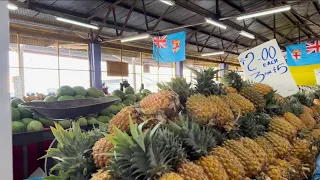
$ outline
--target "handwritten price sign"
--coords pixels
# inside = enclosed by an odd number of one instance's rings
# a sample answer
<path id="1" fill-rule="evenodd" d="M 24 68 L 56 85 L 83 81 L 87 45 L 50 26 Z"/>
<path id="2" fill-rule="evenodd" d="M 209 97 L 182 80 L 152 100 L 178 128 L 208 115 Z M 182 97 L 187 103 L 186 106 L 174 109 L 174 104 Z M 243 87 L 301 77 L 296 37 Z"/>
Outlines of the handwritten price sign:
<path id="1" fill-rule="evenodd" d="M 239 55 L 238 59 L 243 70 L 245 75 L 249 80 L 254 82 L 267 84 L 274 88 L 280 94 L 285 97 L 292 95 L 298 92 L 298 88 L 290 72 L 287 64 L 275 39 L 264 43 L 254 48 L 244 52 Z"/>

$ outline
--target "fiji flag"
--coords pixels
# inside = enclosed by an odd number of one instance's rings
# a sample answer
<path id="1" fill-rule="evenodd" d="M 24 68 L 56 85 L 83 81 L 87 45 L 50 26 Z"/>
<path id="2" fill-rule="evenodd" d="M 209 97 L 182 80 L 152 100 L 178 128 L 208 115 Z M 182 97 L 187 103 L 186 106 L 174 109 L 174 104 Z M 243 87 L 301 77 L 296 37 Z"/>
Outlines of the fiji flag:
<path id="1" fill-rule="evenodd" d="M 184 61 L 186 58 L 185 47 L 186 33 L 184 31 L 176 33 L 162 36 L 158 36 L 153 38 L 153 53 L 152 58 L 159 62 L 175 62 Z"/>
<path id="2" fill-rule="evenodd" d="M 319 40 L 315 40 L 315 41 L 304 43 L 292 45 L 286 47 L 287 57 L 287 62 L 290 70 L 298 86 L 299 85 L 314 85 L 316 84 L 315 69 L 319 69 L 320 67 L 320 42 Z"/>

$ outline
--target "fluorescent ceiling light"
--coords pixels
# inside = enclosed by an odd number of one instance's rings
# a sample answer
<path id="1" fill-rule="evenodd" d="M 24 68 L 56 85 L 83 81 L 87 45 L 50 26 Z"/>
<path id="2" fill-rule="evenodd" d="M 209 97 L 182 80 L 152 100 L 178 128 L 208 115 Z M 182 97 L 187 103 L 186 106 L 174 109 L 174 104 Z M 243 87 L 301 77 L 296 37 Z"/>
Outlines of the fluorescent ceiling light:
<path id="1" fill-rule="evenodd" d="M 220 55 L 224 54 L 224 51 L 216 51 L 218 52 L 206 53 L 201 54 L 201 56 L 207 56 Z"/>
<path id="2" fill-rule="evenodd" d="M 243 36 L 247 37 L 251 39 L 255 39 L 255 36 L 247 32 L 243 31 L 242 30 L 239 34 Z"/>
<path id="3" fill-rule="evenodd" d="M 72 24 L 82 26 L 88 28 L 94 29 L 98 29 L 98 27 L 93 25 L 80 22 L 72 20 L 59 17 L 56 17 L 56 20 Z"/>
<path id="4" fill-rule="evenodd" d="M 175 3 L 173 1 L 167 0 L 160 0 L 160 2 L 164 3 L 170 6 L 173 6 Z"/>
<path id="5" fill-rule="evenodd" d="M 15 5 L 11 4 L 7 4 L 7 8 L 10 10 L 17 10 L 19 8 Z"/>
<path id="6" fill-rule="evenodd" d="M 126 37 L 120 40 L 122 42 L 126 42 L 138 40 L 143 39 L 149 38 L 150 36 L 150 34 L 141 34 L 137 35 L 128 37 Z"/>
<path id="7" fill-rule="evenodd" d="M 266 10 L 261 11 L 247 14 L 239 16 L 235 19 L 240 20 L 241 20 L 255 17 L 267 15 L 281 12 L 290 10 L 291 8 L 291 6 L 289 5 L 285 5 L 287 6 L 284 6 L 273 8 Z"/>
<path id="8" fill-rule="evenodd" d="M 205 18 L 205 21 L 208 23 L 223 29 L 226 29 L 228 27 L 220 23 L 209 18 Z"/>

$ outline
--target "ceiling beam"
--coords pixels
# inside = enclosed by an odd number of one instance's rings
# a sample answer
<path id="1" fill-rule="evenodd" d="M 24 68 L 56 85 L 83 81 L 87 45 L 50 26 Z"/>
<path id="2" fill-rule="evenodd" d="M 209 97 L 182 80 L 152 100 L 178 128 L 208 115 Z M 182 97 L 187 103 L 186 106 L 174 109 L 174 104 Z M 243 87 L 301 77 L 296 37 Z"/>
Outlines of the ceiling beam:
<path id="1" fill-rule="evenodd" d="M 277 31 L 273 28 L 269 26 L 269 25 L 257 18 L 256 17 L 256 22 L 260 24 L 273 32 L 276 31 L 276 35 L 277 34 L 282 37 L 286 39 L 287 40 L 292 42 L 293 40 L 287 37 L 281 33 Z M 242 13 L 245 13 L 246 12 L 245 9 L 237 5 L 233 2 L 229 0 L 223 0 L 223 2 L 224 2 L 231 7 Z"/>
<path id="2" fill-rule="evenodd" d="M 290 16 L 285 13 L 282 13 L 282 15 L 286 17 L 293 25 L 299 25 L 299 23 L 295 22 Z M 309 38 L 311 38 L 311 36 L 309 32 L 301 28 L 299 29 Z"/>
<path id="3" fill-rule="evenodd" d="M 67 18 L 86 23 L 88 23 L 87 19 L 82 14 L 59 9 L 57 8 L 51 8 L 47 6 L 38 4 L 39 3 L 33 3 L 28 6 L 27 4 L 23 3 L 16 1 L 18 2 L 14 2 L 17 6 L 31 9 L 36 11 L 39 12 L 56 16 Z M 90 22 L 106 27 L 121 30 L 124 26 L 124 24 L 119 23 L 116 25 L 114 25 L 114 22 L 110 22 L 106 21 L 106 23 L 102 23 L 104 21 L 98 18 L 93 18 Z M 136 32 L 140 33 L 147 32 L 145 31 L 147 30 L 134 27 L 128 25 L 123 29 L 129 32 Z M 205 48 L 216 50 L 221 50 L 221 48 L 208 45 L 205 46 Z M 189 44 L 196 46 L 196 43 L 192 42 L 189 42 Z M 229 52 L 233 54 L 238 55 L 238 53 L 230 51 Z M 199 46 L 203 46 L 203 44 L 199 44 Z"/>
<path id="4" fill-rule="evenodd" d="M 313 2 L 313 4 L 319 15 L 320 15 L 320 8 L 318 2 Z"/>
<path id="5" fill-rule="evenodd" d="M 156 19 L 157 19 L 161 18 L 158 15 L 148 11 L 144 12 L 144 10 L 136 7 L 132 10 L 135 12 L 143 15 L 146 14 L 146 16 Z M 180 22 L 177 22 L 167 18 L 163 17 L 162 20 L 164 22 L 166 22 L 177 26 L 181 26 L 186 25 Z M 123 3 L 119 3 L 118 6 L 126 9 L 130 9 L 130 5 Z M 203 30 L 199 30 L 200 33 L 208 35 L 211 33 Z M 241 45 L 239 46 L 248 47 L 248 45 L 241 43 L 237 41 L 234 43 Z M 197 29 L 197 27 L 189 27 L 185 29 L 188 29 L 194 31 L 198 30 Z M 232 42 L 232 39 L 225 37 L 223 37 L 224 42 L 225 41 Z M 217 39 L 220 39 L 220 36 L 215 34 L 212 34 L 211 36 Z"/>
<path id="6" fill-rule="evenodd" d="M 298 14 L 297 12 L 292 9 L 291 9 L 290 13 L 291 11 L 291 13 L 299 22 L 300 23 L 304 25 L 305 25 L 305 23 L 302 19 Z M 305 26 L 306 29 L 310 32 L 316 37 L 319 37 L 319 35 L 312 30 L 309 26 Z"/>
<path id="7" fill-rule="evenodd" d="M 219 20 L 220 16 L 219 18 L 218 15 L 193 3 L 188 0 L 174 0 L 176 4 L 188 10 L 203 16 L 211 18 L 215 20 Z M 240 31 L 242 30 L 254 35 L 257 38 L 264 42 L 268 41 L 269 39 L 265 37 L 258 33 L 252 31 L 240 25 L 229 20 L 224 20 L 223 23 L 228 26 L 233 28 L 236 30 Z M 246 45 L 247 47 L 249 46 L 247 45 Z M 230 40 L 229 42 L 231 42 Z"/>

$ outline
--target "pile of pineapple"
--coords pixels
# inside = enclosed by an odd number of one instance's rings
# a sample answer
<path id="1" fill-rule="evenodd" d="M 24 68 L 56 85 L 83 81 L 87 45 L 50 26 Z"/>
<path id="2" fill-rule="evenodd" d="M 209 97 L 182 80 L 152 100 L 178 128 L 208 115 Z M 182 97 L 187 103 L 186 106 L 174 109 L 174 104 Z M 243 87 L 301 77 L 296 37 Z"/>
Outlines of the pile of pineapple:
<path id="1" fill-rule="evenodd" d="M 184 78 L 173 78 L 171 82 L 159 84 L 160 92 L 147 96 L 138 104 L 126 107 L 113 117 L 108 126 L 96 128 L 88 132 L 81 132 L 78 124 L 74 123 L 70 130 L 65 130 L 57 124 L 52 130 L 58 141 L 58 146 L 48 150 L 46 157 L 51 157 L 60 161 L 51 170 L 56 175 L 51 175 L 46 179 L 97 180 L 248 180 L 252 179 L 261 180 L 301 180 L 310 178 L 315 168 L 315 161 L 320 145 L 320 130 L 317 125 L 320 120 L 320 106 L 313 103 L 314 97 L 313 93 L 300 92 L 293 96 L 285 98 L 276 92 L 269 85 L 258 83 L 251 83 L 243 81 L 238 73 L 233 71 L 226 74 L 222 84 L 214 81 L 218 72 L 212 68 L 198 71 L 193 69 L 196 76 L 194 89 Z"/>

